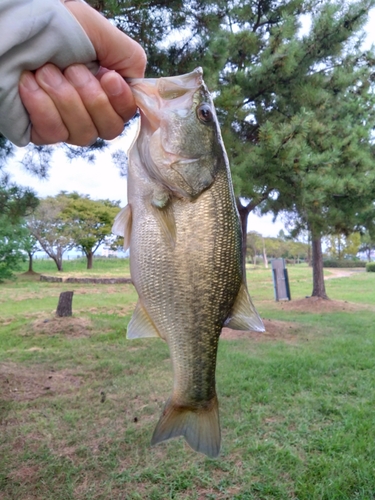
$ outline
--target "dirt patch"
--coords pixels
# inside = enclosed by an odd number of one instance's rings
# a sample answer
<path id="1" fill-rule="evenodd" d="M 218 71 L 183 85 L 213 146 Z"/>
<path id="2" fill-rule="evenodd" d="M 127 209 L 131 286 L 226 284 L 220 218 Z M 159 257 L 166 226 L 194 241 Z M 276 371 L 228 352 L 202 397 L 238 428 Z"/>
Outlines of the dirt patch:
<path id="1" fill-rule="evenodd" d="M 54 371 L 53 369 L 47 370 L 37 367 L 27 367 L 10 362 L 4 363 L 0 366 L 0 393 L 3 400 L 12 401 L 29 401 L 52 394 L 52 395 L 67 393 L 74 391 L 81 385 L 81 380 L 70 371 L 66 369 L 58 371 Z"/>
<path id="2" fill-rule="evenodd" d="M 21 465 L 14 470 L 9 474 L 9 478 L 15 481 L 30 484 L 37 480 L 39 475 L 40 467 L 39 465 Z"/>
<path id="3" fill-rule="evenodd" d="M 72 337 L 90 337 L 93 328 L 91 319 L 79 317 L 47 317 L 49 318 L 39 319 L 32 323 L 32 328 L 34 333 L 44 334 L 48 335 L 63 334 Z"/>
<path id="4" fill-rule="evenodd" d="M 306 298 L 284 302 L 279 302 L 278 306 L 281 310 L 292 311 L 308 312 L 315 313 L 327 313 L 341 311 L 353 311 L 363 309 L 368 307 L 360 304 L 356 304 L 345 301 L 335 300 L 328 300 L 317 297 L 306 297 Z"/>
<path id="5" fill-rule="evenodd" d="M 220 338 L 224 340 L 231 340 L 246 339 L 254 341 L 276 341 L 280 340 L 288 342 L 294 341 L 296 338 L 296 332 L 300 327 L 299 323 L 275 320 L 263 319 L 263 321 L 266 331 L 264 332 L 242 331 L 234 330 L 227 328 L 223 328 Z"/>
<path id="6" fill-rule="evenodd" d="M 326 269 L 331 273 L 329 276 L 325 276 L 324 279 L 326 280 L 338 278 L 348 277 L 358 273 L 365 272 L 365 268 L 348 269 L 346 270 L 339 268 L 328 268 L 330 269 Z"/>

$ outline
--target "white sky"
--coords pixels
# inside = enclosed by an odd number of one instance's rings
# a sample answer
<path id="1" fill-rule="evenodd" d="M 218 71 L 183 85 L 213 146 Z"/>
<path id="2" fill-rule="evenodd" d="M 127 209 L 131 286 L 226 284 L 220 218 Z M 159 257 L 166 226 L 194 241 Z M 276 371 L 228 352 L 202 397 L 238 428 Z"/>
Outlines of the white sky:
<path id="1" fill-rule="evenodd" d="M 14 160 L 9 161 L 7 170 L 11 175 L 11 180 L 20 185 L 32 187 L 39 197 L 52 196 L 63 190 L 70 192 L 75 191 L 84 195 L 89 195 L 93 199 L 101 199 L 120 200 L 123 207 L 126 203 L 126 193 L 127 187 L 125 178 L 121 178 L 117 168 L 113 165 L 110 152 L 100 153 L 93 164 L 80 160 L 69 161 L 62 151 L 56 151 L 51 162 L 48 180 L 41 180 L 27 173 L 20 164 L 19 160 L 22 156 L 22 147 Z M 271 214 L 260 217 L 250 213 L 248 224 L 248 231 L 253 230 L 258 232 L 265 236 L 277 236 L 281 228 L 285 231 L 285 227 L 281 219 L 273 223 Z M 369 47 L 375 40 L 375 8 L 369 13 L 369 21 L 366 29 L 367 37 L 365 48 Z M 133 135 L 130 131 L 126 136 L 112 141 L 111 150 L 123 149 L 126 153 Z"/>

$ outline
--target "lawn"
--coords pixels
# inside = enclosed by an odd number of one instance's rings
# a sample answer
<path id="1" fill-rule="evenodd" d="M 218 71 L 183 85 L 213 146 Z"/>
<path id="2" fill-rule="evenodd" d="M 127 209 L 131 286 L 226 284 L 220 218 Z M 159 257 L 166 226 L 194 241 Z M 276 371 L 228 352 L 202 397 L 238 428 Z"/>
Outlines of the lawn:
<path id="1" fill-rule="evenodd" d="M 311 269 L 301 265 L 288 267 L 292 302 L 274 302 L 271 270 L 248 267 L 249 290 L 267 328 L 266 334 L 224 332 L 219 347 L 217 378 L 223 440 L 222 451 L 218 459 L 209 459 L 190 450 L 181 438 L 153 447 L 149 444 L 152 433 L 173 384 L 167 345 L 157 339 L 126 341 L 126 327 L 137 298 L 133 286 L 126 284 L 99 285 L 38 282 L 36 277 L 20 274 L 17 280 L 0 284 L 0 500 L 205 499 L 366 500 L 375 499 L 375 273 L 356 272 L 346 277 L 336 277 L 336 271 L 327 269 L 327 292 L 332 301 L 321 303 L 304 298 L 312 292 Z M 63 276 L 129 276 L 128 261 L 97 259 L 91 272 L 84 269 L 84 261 L 66 261 Z M 60 292 L 74 290 L 73 318 L 56 318 L 54 314 Z M 57 276 L 50 261 L 36 261 L 35 271 Z"/>

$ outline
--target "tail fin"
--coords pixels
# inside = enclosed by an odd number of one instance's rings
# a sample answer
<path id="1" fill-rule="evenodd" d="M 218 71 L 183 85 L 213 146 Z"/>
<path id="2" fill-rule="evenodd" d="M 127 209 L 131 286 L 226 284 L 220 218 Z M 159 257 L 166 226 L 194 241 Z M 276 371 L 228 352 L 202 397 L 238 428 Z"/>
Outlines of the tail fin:
<path id="1" fill-rule="evenodd" d="M 218 456 L 220 449 L 221 436 L 219 419 L 218 402 L 216 394 L 207 408 L 202 409 L 198 409 L 178 406 L 174 404 L 172 397 L 168 400 L 162 415 L 155 429 L 152 437 L 151 444 L 154 445 L 174 437 L 182 435 L 193 450 L 207 455 L 212 458 Z"/>

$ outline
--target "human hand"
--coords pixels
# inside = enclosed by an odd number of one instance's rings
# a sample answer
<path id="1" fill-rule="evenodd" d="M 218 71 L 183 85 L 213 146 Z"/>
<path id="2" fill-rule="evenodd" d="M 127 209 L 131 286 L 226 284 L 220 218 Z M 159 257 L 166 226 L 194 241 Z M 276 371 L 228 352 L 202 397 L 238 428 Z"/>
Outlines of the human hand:
<path id="1" fill-rule="evenodd" d="M 52 64 L 47 64 L 33 73 L 27 70 L 22 74 L 19 87 L 20 96 L 29 114 L 32 125 L 31 134 L 31 141 L 36 144 L 50 144 L 58 142 L 66 142 L 81 146 L 92 144 L 99 137 L 106 139 L 113 139 L 121 133 L 125 123 L 134 115 L 136 108 L 133 96 L 129 87 L 122 77 L 143 77 L 146 61 L 145 53 L 140 45 L 117 29 L 93 9 L 83 2 L 68 1 L 64 4 L 72 13 L 85 31 L 95 48 L 98 60 L 102 67 L 96 78 L 85 65 L 77 64 L 70 66 L 62 72 Z"/>

